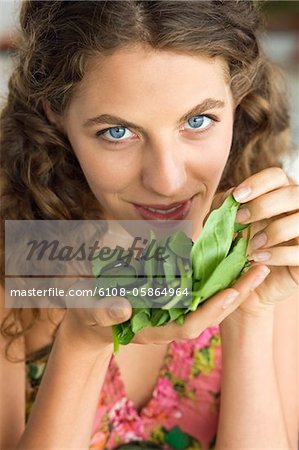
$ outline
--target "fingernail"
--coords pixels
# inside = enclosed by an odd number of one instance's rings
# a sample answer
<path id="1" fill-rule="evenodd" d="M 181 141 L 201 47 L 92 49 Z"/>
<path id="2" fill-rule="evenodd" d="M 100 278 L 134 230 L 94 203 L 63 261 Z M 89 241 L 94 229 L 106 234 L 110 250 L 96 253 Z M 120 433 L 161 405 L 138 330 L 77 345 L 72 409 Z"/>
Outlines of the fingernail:
<path id="1" fill-rule="evenodd" d="M 262 232 L 264 233 L 256 234 L 258 235 L 254 236 L 250 243 L 252 247 L 254 250 L 259 248 L 263 246 L 267 241 L 267 237 L 266 233 Z"/>
<path id="2" fill-rule="evenodd" d="M 248 209 L 249 208 L 243 207 L 239 209 L 236 216 L 236 221 L 240 223 L 245 222 L 250 218 L 250 213 Z"/>
<path id="3" fill-rule="evenodd" d="M 123 305 L 118 303 L 114 303 L 116 304 L 112 304 L 108 311 L 109 315 L 113 318 L 116 319 L 120 319 L 124 317 L 125 315 L 123 309 Z"/>
<path id="4" fill-rule="evenodd" d="M 271 253 L 269 252 L 260 252 L 256 253 L 253 253 L 250 258 L 257 262 L 260 261 L 266 261 L 270 259 L 271 257 Z"/>
<path id="5" fill-rule="evenodd" d="M 250 290 L 252 291 L 262 283 L 270 272 L 270 269 L 265 267 L 256 277 L 253 281 Z"/>
<path id="6" fill-rule="evenodd" d="M 233 196 L 235 199 L 235 200 L 239 202 L 240 201 L 244 200 L 249 197 L 250 193 L 251 195 L 252 189 L 249 187 L 241 187 L 243 188 L 238 188 L 234 191 Z"/>
<path id="7" fill-rule="evenodd" d="M 233 291 L 231 291 L 224 299 L 222 303 L 222 309 L 225 309 L 229 307 L 235 300 L 239 294 L 239 292 L 235 290 Z"/>

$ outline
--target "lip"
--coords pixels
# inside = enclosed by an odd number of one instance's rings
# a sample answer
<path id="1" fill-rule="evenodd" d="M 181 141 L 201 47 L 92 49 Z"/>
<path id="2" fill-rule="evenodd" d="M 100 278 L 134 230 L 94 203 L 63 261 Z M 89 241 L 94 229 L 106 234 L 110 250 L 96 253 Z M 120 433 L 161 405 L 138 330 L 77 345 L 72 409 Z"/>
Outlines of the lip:
<path id="1" fill-rule="evenodd" d="M 134 206 L 137 206 L 145 208 L 151 208 L 165 210 L 175 207 L 187 202 L 188 201 L 194 197 L 192 197 L 185 200 L 178 202 L 166 205 L 156 204 L 135 204 L 134 202 Z"/>
<path id="2" fill-rule="evenodd" d="M 142 216 L 143 219 L 148 220 L 157 220 L 161 221 L 174 220 L 184 220 L 188 214 L 192 205 L 193 197 L 181 202 L 174 203 L 166 206 L 158 205 L 143 205 L 133 204 L 138 213 Z M 152 208 L 164 210 L 176 207 L 174 206 L 178 206 L 178 208 L 170 213 L 166 214 L 150 211 L 145 208 Z"/>

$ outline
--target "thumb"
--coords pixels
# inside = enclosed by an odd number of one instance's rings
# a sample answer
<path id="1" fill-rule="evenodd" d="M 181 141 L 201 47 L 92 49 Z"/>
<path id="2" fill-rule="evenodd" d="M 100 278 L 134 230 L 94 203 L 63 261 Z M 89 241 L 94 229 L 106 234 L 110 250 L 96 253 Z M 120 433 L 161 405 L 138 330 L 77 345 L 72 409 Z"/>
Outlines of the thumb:
<path id="1" fill-rule="evenodd" d="M 132 308 L 130 303 L 126 298 L 122 297 L 114 297 L 112 302 L 109 306 L 107 311 L 109 317 L 111 321 L 112 319 L 114 323 L 121 323 L 127 320 L 131 317 L 132 313 Z"/>
<path id="2" fill-rule="evenodd" d="M 107 326 L 111 326 L 115 324 L 122 323 L 126 321 L 131 317 L 132 313 L 132 308 L 130 303 L 127 298 L 118 296 L 111 297 L 97 298 L 96 302 L 98 306 L 92 310 L 93 319 L 96 323 L 93 325 Z"/>

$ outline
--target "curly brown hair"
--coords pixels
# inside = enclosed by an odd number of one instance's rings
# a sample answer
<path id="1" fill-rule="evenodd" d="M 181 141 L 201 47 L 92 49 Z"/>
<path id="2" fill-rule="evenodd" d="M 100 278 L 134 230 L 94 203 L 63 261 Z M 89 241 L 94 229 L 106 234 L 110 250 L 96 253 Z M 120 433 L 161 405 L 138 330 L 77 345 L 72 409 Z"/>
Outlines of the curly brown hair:
<path id="1" fill-rule="evenodd" d="M 121 1 L 22 1 L 20 16 L 21 32 L 15 51 L 15 67 L 9 81 L 9 90 L 6 104 L 1 115 L 2 181 L 2 213 L 4 219 L 76 219 L 101 218 L 100 206 L 94 198 L 68 140 L 47 118 L 43 106 L 45 98 L 54 112 L 62 114 L 70 103 L 74 90 L 83 78 L 87 59 L 94 56 L 110 54 L 116 50 L 137 43 L 144 43 L 161 51 L 176 51 L 213 57 L 220 56 L 229 64 L 230 84 L 236 107 L 232 147 L 218 190 L 222 191 L 238 184 L 250 175 L 270 166 L 282 166 L 281 156 L 288 148 L 288 128 L 289 122 L 284 84 L 279 71 L 267 59 L 260 48 L 259 37 L 263 27 L 262 16 L 256 2 L 247 0 L 162 1 L 127 0 Z M 39 317 L 39 308 L 32 308 L 33 320 L 26 330 L 18 331 L 14 325 L 21 316 L 22 308 L 13 308 L 0 326 L 2 334 L 13 341 L 16 337 L 29 331 Z M 4 240 L 4 232 L 2 227 L 2 248 Z"/>

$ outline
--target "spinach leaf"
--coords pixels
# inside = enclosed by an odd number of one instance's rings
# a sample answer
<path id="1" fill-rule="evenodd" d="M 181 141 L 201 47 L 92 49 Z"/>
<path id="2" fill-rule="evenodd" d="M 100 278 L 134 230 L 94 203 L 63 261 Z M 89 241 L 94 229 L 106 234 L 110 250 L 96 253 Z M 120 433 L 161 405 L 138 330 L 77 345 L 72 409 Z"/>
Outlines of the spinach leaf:
<path id="1" fill-rule="evenodd" d="M 192 260 L 195 279 L 200 280 L 202 285 L 204 284 L 214 269 L 225 257 L 228 253 L 233 239 L 235 218 L 239 205 L 235 200 L 231 194 L 225 200 L 221 207 L 215 210 L 210 214 L 200 235 L 192 249 Z"/>
<path id="2" fill-rule="evenodd" d="M 170 311 L 166 311 L 159 308 L 154 308 L 152 309 L 151 320 L 151 325 L 154 326 L 160 326 L 164 324 L 169 321 L 170 317 L 169 312 L 170 314 Z"/>
<path id="3" fill-rule="evenodd" d="M 176 255 L 184 259 L 188 259 L 190 258 L 190 254 L 192 247 L 192 243 L 191 239 L 187 237 L 185 233 L 180 230 L 171 236 L 167 243 L 168 248 Z"/>
<path id="4" fill-rule="evenodd" d="M 136 334 L 137 332 L 146 327 L 151 325 L 150 316 L 150 309 L 141 309 L 137 310 L 133 310 L 133 315 L 131 321 L 131 326 L 132 332 Z"/>
<path id="5" fill-rule="evenodd" d="M 157 274 L 156 273 L 157 262 L 155 257 L 155 253 L 157 249 L 157 244 L 155 234 L 152 230 L 150 230 L 150 234 L 149 243 L 153 243 L 151 250 L 151 253 L 146 257 L 148 258 L 145 262 L 145 271 L 147 278 L 147 282 L 152 284 L 153 276 Z"/>
<path id="6" fill-rule="evenodd" d="M 114 341 L 114 352 L 118 352 L 115 350 L 115 346 L 117 346 L 119 342 L 121 345 L 125 345 L 129 344 L 132 340 L 134 338 L 135 334 L 132 330 L 131 326 L 130 321 L 126 321 L 125 324 L 122 324 L 123 326 L 121 330 L 121 334 L 117 334 L 118 343 Z M 111 328 L 118 327 L 119 327 L 119 325 L 116 325 Z"/>
<path id="7" fill-rule="evenodd" d="M 109 262 L 97 260 L 93 261 L 93 273 L 96 278 L 96 284 L 101 287 L 106 286 L 128 287 L 141 287 L 146 291 L 150 288 L 163 290 L 163 294 L 133 296 L 132 291 L 126 295 L 133 308 L 131 318 L 124 323 L 113 326 L 114 352 L 118 351 L 120 345 L 126 345 L 131 342 L 136 333 L 149 326 L 162 326 L 172 321 L 183 325 L 188 312 L 196 310 L 201 303 L 216 293 L 230 286 L 250 265 L 246 255 L 250 234 L 250 226 L 235 223 L 236 214 L 240 205 L 230 194 L 221 206 L 210 214 L 197 241 L 192 245 L 192 241 L 180 230 L 152 245 L 150 259 L 131 259 L 129 263 L 125 263 L 125 258 L 117 258 L 114 254 Z M 166 247 L 168 259 L 156 261 L 154 254 L 158 246 Z M 151 231 L 148 245 L 144 250 L 144 255 L 151 245 L 156 239 L 155 234 Z M 246 240 L 243 236 L 243 231 L 248 228 Z M 168 291 L 170 287 L 174 288 L 174 295 Z M 181 295 L 176 289 L 180 287 Z M 188 291 L 188 296 L 182 294 Z"/>
<path id="8" fill-rule="evenodd" d="M 196 297 L 192 304 L 191 310 L 193 311 L 197 309 L 199 303 L 210 297 L 219 291 L 228 288 L 232 282 L 236 280 L 243 268 L 247 259 L 246 256 L 247 241 L 241 236 L 234 245 L 230 254 L 220 262 L 204 285 L 199 290 L 194 293 Z"/>

